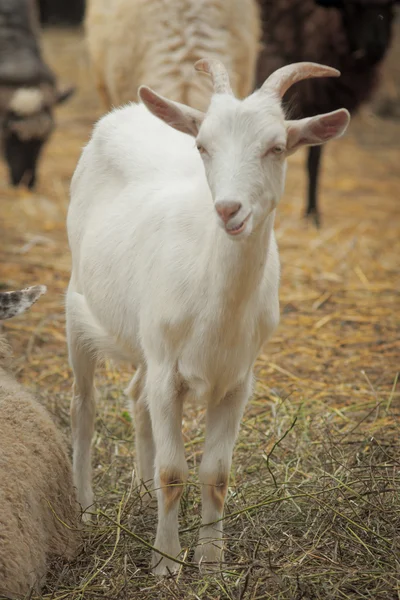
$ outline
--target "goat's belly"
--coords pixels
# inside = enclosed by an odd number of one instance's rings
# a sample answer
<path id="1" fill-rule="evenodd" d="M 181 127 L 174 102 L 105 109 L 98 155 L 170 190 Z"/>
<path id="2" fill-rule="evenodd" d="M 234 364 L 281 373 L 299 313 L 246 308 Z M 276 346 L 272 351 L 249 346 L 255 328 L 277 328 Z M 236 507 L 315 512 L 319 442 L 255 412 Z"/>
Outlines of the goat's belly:
<path id="1" fill-rule="evenodd" d="M 178 363 L 178 370 L 180 375 L 191 393 L 196 397 L 207 402 L 212 401 L 218 402 L 229 392 L 233 390 L 249 376 L 259 348 L 254 348 L 245 352 L 244 347 L 241 345 L 237 347 L 220 348 L 217 349 L 210 347 L 203 351 L 197 347 L 182 353 Z"/>
<path id="2" fill-rule="evenodd" d="M 84 323 L 85 334 L 91 346 L 101 354 L 118 362 L 129 362 L 136 367 L 143 362 L 143 355 L 139 340 L 137 319 L 133 318 L 124 311 L 117 311 L 104 301 L 104 296 L 92 295 L 90 293 L 85 296 L 81 295 L 80 303 L 75 302 L 75 312 L 79 307 L 81 323 Z"/>

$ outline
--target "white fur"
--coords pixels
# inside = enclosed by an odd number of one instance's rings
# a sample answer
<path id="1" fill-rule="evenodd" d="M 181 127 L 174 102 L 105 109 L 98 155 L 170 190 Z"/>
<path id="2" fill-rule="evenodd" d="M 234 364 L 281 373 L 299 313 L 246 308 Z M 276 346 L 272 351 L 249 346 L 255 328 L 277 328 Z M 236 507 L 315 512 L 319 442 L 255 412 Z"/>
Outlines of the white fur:
<path id="1" fill-rule="evenodd" d="M 31 115 L 41 110 L 44 102 L 43 92 L 38 88 L 23 88 L 21 87 L 16 90 L 10 100 L 8 109 L 19 115 L 24 116 Z"/>
<path id="2" fill-rule="evenodd" d="M 285 151 L 307 139 L 310 129 L 316 144 L 318 131 L 326 137 L 325 121 L 285 122 L 278 95 L 256 92 L 242 102 L 227 94 L 214 95 L 206 116 L 141 89 L 141 96 L 151 110 L 184 131 L 191 131 L 198 139 L 174 129 L 150 113 L 144 105 L 130 105 L 106 115 L 96 126 L 92 138 L 83 152 L 72 181 L 68 224 L 73 270 L 67 296 L 67 327 L 70 358 L 76 379 L 72 408 L 75 477 L 80 502 L 86 507 L 94 501 L 90 480 L 90 443 L 94 425 L 95 400 L 93 377 L 97 356 L 104 355 L 133 362 L 139 369 L 130 387 L 134 410 L 139 477 L 149 485 L 155 476 L 159 518 L 155 546 L 173 557 L 179 555 L 178 522 L 179 496 L 188 475 L 181 430 L 183 400 L 189 393 L 207 405 L 205 450 L 199 473 L 202 486 L 203 515 L 196 560 L 215 562 L 222 556 L 222 523 L 208 525 L 221 518 L 234 445 L 242 414 L 252 390 L 252 366 L 261 348 L 279 322 L 279 259 L 273 228 L 276 206 L 283 191 L 286 168 Z M 242 208 L 225 223 L 216 213 L 215 203 L 239 202 Z M 153 562 L 156 574 L 175 569 L 177 564 L 154 553 Z M 229 232 L 247 219 L 242 232 L 235 236 Z"/>
<path id="3" fill-rule="evenodd" d="M 241 98 L 252 92 L 261 33 L 257 0 L 162 0 L 88 0 L 86 13 L 85 24 L 88 47 L 98 91 L 106 108 L 137 100 L 138 86 L 145 83 L 169 98 L 203 110 L 207 107 L 211 96 L 212 87 L 207 77 L 197 77 L 193 69 L 193 63 L 204 56 L 219 58 L 229 70 L 233 91 Z"/>

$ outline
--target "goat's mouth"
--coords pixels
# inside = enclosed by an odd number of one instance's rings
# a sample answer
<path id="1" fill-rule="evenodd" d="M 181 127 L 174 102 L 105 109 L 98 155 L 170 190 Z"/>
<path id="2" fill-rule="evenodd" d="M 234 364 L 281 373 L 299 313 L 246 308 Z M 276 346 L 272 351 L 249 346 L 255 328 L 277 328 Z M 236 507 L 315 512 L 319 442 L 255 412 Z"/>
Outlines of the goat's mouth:
<path id="1" fill-rule="evenodd" d="M 228 234 L 229 235 L 234 236 L 238 235 L 243 232 L 249 219 L 251 215 L 251 211 L 243 221 L 236 226 L 230 228 L 228 224 L 225 225 L 225 230 Z"/>

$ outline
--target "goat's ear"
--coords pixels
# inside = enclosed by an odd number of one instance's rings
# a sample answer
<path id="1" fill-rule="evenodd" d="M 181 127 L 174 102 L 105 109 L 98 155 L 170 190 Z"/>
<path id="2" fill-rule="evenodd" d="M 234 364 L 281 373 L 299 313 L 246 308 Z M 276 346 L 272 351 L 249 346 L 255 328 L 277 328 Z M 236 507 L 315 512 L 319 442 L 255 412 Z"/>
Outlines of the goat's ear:
<path id="1" fill-rule="evenodd" d="M 138 93 L 141 100 L 145 104 L 149 111 L 169 125 L 177 130 L 195 137 L 197 136 L 200 126 L 204 118 L 204 113 L 180 103 L 169 100 L 159 95 L 146 86 L 140 86 Z"/>
<path id="2" fill-rule="evenodd" d="M 46 292 L 47 288 L 43 285 L 38 285 L 21 290 L 9 292 L 0 292 L 0 320 L 4 320 L 9 319 L 24 312 L 33 304 L 37 301 L 40 296 Z"/>
<path id="3" fill-rule="evenodd" d="M 345 132 L 350 121 L 350 117 L 349 112 L 345 109 L 340 109 L 329 113 L 295 121 L 286 121 L 287 135 L 287 144 L 288 154 L 292 153 L 304 145 L 320 145 L 330 140 L 341 136 Z"/>

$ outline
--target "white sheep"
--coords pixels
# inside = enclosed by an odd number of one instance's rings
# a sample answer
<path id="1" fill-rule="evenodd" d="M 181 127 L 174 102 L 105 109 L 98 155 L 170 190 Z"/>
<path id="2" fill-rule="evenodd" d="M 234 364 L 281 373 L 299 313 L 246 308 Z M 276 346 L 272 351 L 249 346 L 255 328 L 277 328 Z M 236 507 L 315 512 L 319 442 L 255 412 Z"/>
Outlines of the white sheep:
<path id="1" fill-rule="evenodd" d="M 32 592 L 39 593 L 51 559 L 59 555 L 69 559 L 74 555 L 78 542 L 78 523 L 79 507 L 75 498 L 71 466 L 62 437 L 44 407 L 15 380 L 9 368 L 9 350 L 4 339 L 0 337 L 0 597 L 15 598 L 27 597 Z M 0 293 L 0 320 L 8 319 L 25 311 L 47 289 L 43 286 L 36 286 L 21 291 Z"/>
<path id="2" fill-rule="evenodd" d="M 145 82 L 158 92 L 172 99 L 202 110 L 207 108 L 213 88 L 207 78 L 194 78 L 192 64 L 205 55 L 222 60 L 230 73 L 232 88 L 237 96 L 245 97 L 254 89 L 255 73 L 261 30 L 257 0 L 132 0 L 88 0 L 85 21 L 87 44 L 98 91 L 106 109 L 136 100 L 138 87 Z"/>
<path id="3" fill-rule="evenodd" d="M 194 560 L 215 563 L 222 557 L 222 518 L 234 444 L 242 414 L 252 390 L 252 368 L 260 349 L 279 323 L 279 258 L 273 229 L 276 207 L 284 188 L 287 155 L 304 145 L 321 144 L 344 133 L 350 119 L 346 109 L 298 121 L 285 120 L 280 99 L 289 86 L 304 78 L 340 75 L 335 69 L 311 63 L 297 63 L 278 70 L 257 91 L 241 102 L 232 95 L 227 72 L 220 62 L 203 59 L 195 67 L 212 75 L 215 93 L 206 114 L 162 97 L 143 85 L 138 92 L 144 104 L 132 104 L 107 115 L 99 121 L 73 175 L 67 226 L 73 266 L 67 297 L 67 327 L 70 358 L 75 378 L 75 390 L 71 408 L 74 457 L 74 474 L 79 500 L 84 508 L 93 502 L 90 468 L 90 445 L 94 427 L 95 401 L 93 378 L 98 355 L 130 360 L 138 369 L 132 385 L 139 477 L 146 483 L 155 478 L 158 503 L 158 523 L 155 547 L 171 557 L 179 556 L 178 519 L 179 500 L 188 474 L 181 429 L 183 402 L 188 393 L 207 405 L 205 449 L 199 473 L 202 490 L 202 526 Z M 153 553 L 154 572 L 162 574 L 178 566 L 172 559 Z"/>

